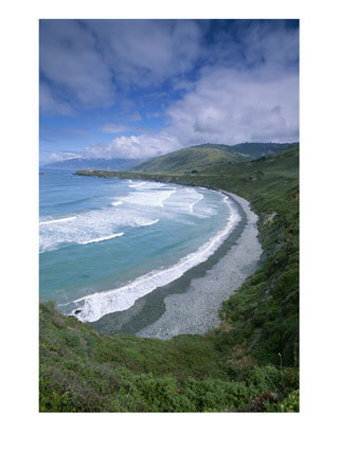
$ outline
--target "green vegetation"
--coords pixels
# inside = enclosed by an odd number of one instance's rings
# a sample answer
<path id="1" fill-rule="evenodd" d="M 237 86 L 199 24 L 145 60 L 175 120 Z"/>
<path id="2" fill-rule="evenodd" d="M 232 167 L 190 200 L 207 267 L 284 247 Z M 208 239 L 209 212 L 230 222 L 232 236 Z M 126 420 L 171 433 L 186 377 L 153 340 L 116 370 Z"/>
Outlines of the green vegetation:
<path id="1" fill-rule="evenodd" d="M 231 164 L 264 156 L 271 155 L 291 146 L 291 144 L 259 143 L 244 143 L 231 146 L 218 144 L 203 144 L 189 147 L 158 157 L 153 158 L 133 168 L 133 171 L 182 174 L 185 173 L 197 173 L 211 167 L 213 169 L 216 164 Z"/>
<path id="2" fill-rule="evenodd" d="M 92 328 L 73 319 L 61 316 L 51 304 L 41 304 L 40 312 L 40 411 L 247 411 L 294 412 L 299 410 L 298 355 L 298 264 L 299 242 L 298 215 L 299 207 L 298 169 L 299 147 L 295 145 L 273 156 L 236 164 L 221 164 L 198 173 L 181 175 L 168 174 L 115 173 L 99 171 L 83 171 L 78 174 L 111 177 L 140 178 L 202 186 L 234 192 L 248 199 L 259 216 L 259 228 L 264 254 L 262 265 L 228 301 L 224 303 L 220 313 L 222 320 L 220 327 L 205 336 L 182 335 L 167 341 L 139 338 L 127 335 L 101 336 Z"/>
<path id="3" fill-rule="evenodd" d="M 254 158 L 259 158 L 263 156 L 270 156 L 283 150 L 291 146 L 296 145 L 296 143 L 242 143 L 231 146 L 232 151 L 244 153 L 249 155 Z"/>
<path id="4" fill-rule="evenodd" d="M 210 147 L 188 147 L 159 157 L 153 158 L 134 168 L 133 171 L 150 172 L 171 172 L 183 174 L 184 173 L 191 173 L 191 171 L 200 171 L 219 163 L 237 162 L 249 159 L 249 155 L 244 155 L 240 153 L 233 153 L 229 150 Z"/>
<path id="5" fill-rule="evenodd" d="M 243 367 L 238 366 L 236 359 L 227 357 L 227 348 L 222 349 L 218 335 L 205 337 L 196 335 L 179 336 L 167 341 L 139 338 L 129 335 L 99 336 L 93 328 L 79 322 L 74 318 L 63 317 L 54 308 L 53 304 L 44 303 L 40 307 L 40 411 L 161 411 L 165 412 L 204 411 L 265 411 L 269 407 L 276 406 L 298 387 L 297 371 L 293 368 L 287 368 L 282 371 L 271 365 L 261 367 L 253 366 L 249 360 Z"/>
<path id="6" fill-rule="evenodd" d="M 214 169 L 217 164 L 231 164 L 274 154 L 292 145 L 290 144 L 272 144 L 255 142 L 257 143 L 247 143 L 234 145 L 206 144 L 197 145 L 172 152 L 165 155 L 150 159 L 132 169 L 137 172 L 168 173 L 182 174 L 198 173 L 208 168 Z"/>
<path id="7" fill-rule="evenodd" d="M 234 153 L 241 153 L 249 156 L 254 159 L 264 156 L 270 156 L 296 144 L 297 143 L 258 143 L 244 143 L 233 145 L 213 144 L 207 143 L 194 146 L 191 148 L 216 148 L 233 152 Z"/>

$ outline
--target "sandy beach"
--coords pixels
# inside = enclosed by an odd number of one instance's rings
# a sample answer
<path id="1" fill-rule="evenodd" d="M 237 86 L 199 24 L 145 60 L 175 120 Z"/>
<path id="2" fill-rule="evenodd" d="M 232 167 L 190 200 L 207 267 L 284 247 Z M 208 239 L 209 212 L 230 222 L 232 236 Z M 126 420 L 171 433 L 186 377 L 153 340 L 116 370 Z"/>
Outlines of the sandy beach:
<path id="1" fill-rule="evenodd" d="M 162 339 L 167 339 L 180 334 L 203 334 L 220 324 L 219 311 L 222 303 L 228 299 L 235 290 L 239 288 L 246 278 L 257 269 L 262 250 L 258 239 L 257 216 L 252 212 L 248 201 L 234 194 L 222 191 L 234 201 L 241 217 L 240 222 L 220 247 L 208 260 L 189 270 L 183 276 L 169 284 L 160 288 L 137 300 L 130 309 L 106 315 L 96 322 L 91 323 L 100 333 L 107 334 L 127 333 L 145 337 L 156 337 Z"/>

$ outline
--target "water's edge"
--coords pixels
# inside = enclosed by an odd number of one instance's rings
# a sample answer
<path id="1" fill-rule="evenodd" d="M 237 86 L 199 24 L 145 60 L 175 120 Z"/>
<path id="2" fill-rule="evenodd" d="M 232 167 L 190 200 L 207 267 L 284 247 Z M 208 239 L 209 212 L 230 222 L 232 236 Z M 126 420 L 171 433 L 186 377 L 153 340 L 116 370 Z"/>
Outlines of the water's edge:
<path id="1" fill-rule="evenodd" d="M 217 325 L 219 308 L 222 302 L 228 298 L 233 293 L 234 289 L 239 287 L 245 279 L 256 270 L 260 254 L 251 263 L 250 270 L 245 270 L 244 279 L 241 275 L 237 283 L 230 283 L 230 289 L 225 289 L 223 296 L 219 291 L 217 299 L 205 297 L 202 292 L 199 296 L 202 302 L 217 303 L 217 313 L 213 312 L 202 324 L 197 317 L 195 326 L 190 319 L 194 314 L 194 310 L 198 307 L 198 298 L 191 303 L 191 315 L 184 304 L 193 280 L 200 280 L 203 286 L 203 279 L 229 252 L 239 241 L 243 233 L 248 226 L 248 217 L 245 209 L 249 210 L 249 204 L 246 200 L 231 193 L 219 191 L 223 194 L 227 195 L 234 204 L 240 217 L 239 221 L 229 235 L 216 251 L 205 261 L 191 268 L 179 278 L 164 286 L 159 287 L 150 293 L 138 299 L 132 307 L 127 310 L 107 314 L 95 322 L 89 323 L 100 333 L 110 335 L 120 333 L 135 334 L 150 337 L 158 337 L 165 339 L 184 332 L 202 334 Z M 172 310 L 168 315 L 168 308 L 172 309 L 168 301 L 175 298 L 179 300 L 179 308 L 185 307 L 184 313 L 187 323 L 180 326 L 175 322 L 183 321 L 181 316 L 176 319 Z M 256 225 L 257 217 L 250 210 L 251 218 L 251 225 L 257 230 Z M 222 284 L 218 277 L 215 283 Z M 258 239 L 254 243 L 257 248 Z M 204 304 L 204 309 L 209 305 Z M 222 301 L 218 298 L 222 295 Z"/>

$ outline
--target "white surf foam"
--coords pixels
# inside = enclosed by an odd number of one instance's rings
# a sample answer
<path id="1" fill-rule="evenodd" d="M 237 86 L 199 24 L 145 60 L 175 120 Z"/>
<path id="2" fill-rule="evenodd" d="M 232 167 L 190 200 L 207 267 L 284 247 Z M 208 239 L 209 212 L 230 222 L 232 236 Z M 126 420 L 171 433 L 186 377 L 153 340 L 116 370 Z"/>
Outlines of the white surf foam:
<path id="1" fill-rule="evenodd" d="M 142 206 L 147 206 L 164 207 L 164 202 L 172 195 L 176 192 L 176 188 L 171 190 L 152 190 L 140 192 L 135 192 L 125 197 L 123 197 L 119 200 L 124 202 Z"/>
<path id="2" fill-rule="evenodd" d="M 164 184 L 159 182 L 147 181 L 140 181 L 138 182 L 134 182 L 130 184 L 129 183 L 129 187 L 136 189 L 142 188 L 142 190 L 146 189 L 147 190 L 158 189 L 164 186 Z"/>
<path id="3" fill-rule="evenodd" d="M 117 237 L 123 236 L 124 234 L 122 231 L 121 233 L 117 233 L 107 236 L 100 237 L 92 239 L 87 241 L 81 242 L 79 242 L 79 244 L 83 245 L 92 244 L 90 243 L 95 243 L 107 240 L 113 239 Z"/>
<path id="4" fill-rule="evenodd" d="M 203 194 L 197 194 L 199 195 L 198 199 L 193 202 L 193 203 L 189 205 L 189 208 L 192 214 L 194 211 L 194 206 L 202 200 L 203 200 L 204 196 Z"/>
<path id="5" fill-rule="evenodd" d="M 137 188 L 142 186 L 146 184 L 146 182 L 138 182 L 134 183 L 130 183 L 128 186 L 133 188 Z"/>
<path id="6" fill-rule="evenodd" d="M 56 222 L 44 226 L 40 226 L 40 252 L 53 251 L 63 247 L 76 244 L 80 244 L 100 238 L 102 236 L 110 236 L 125 230 L 127 227 L 140 227 L 140 221 L 145 222 L 149 222 L 152 218 L 143 210 L 137 211 L 129 206 L 128 208 L 117 207 L 119 208 L 109 207 L 88 211 L 78 214 L 75 221 L 69 221 L 62 223 Z"/>
<path id="7" fill-rule="evenodd" d="M 205 198 L 204 194 L 200 192 L 200 188 L 196 189 L 190 188 L 185 188 L 183 189 L 178 189 L 175 195 L 172 196 L 166 203 L 166 207 L 173 212 L 184 215 L 189 214 L 201 218 L 207 218 L 214 215 L 218 213 L 218 205 L 213 206 L 208 200 L 208 198 L 206 202 L 202 202 Z M 200 203 L 198 208 L 195 206 Z"/>
<path id="8" fill-rule="evenodd" d="M 55 223 L 68 222 L 76 219 L 78 217 L 76 216 L 72 216 L 72 217 L 57 219 L 46 221 L 40 222 L 38 226 L 51 224 Z"/>
<path id="9" fill-rule="evenodd" d="M 159 222 L 160 219 L 155 219 L 153 220 L 148 222 L 142 223 L 141 221 L 140 226 L 144 227 L 151 226 Z"/>
<path id="10" fill-rule="evenodd" d="M 112 202 L 113 207 L 114 206 L 118 206 L 122 204 L 123 204 L 123 202 L 119 200 L 117 201 Z"/>
<path id="11" fill-rule="evenodd" d="M 85 322 L 92 322 L 97 320 L 109 313 L 129 309 L 135 302 L 139 298 L 151 292 L 157 288 L 167 284 L 182 276 L 186 271 L 199 264 L 207 260 L 220 246 L 234 227 L 240 218 L 232 203 L 229 200 L 230 217 L 225 228 L 219 232 L 200 247 L 197 251 L 190 254 L 183 258 L 176 264 L 166 269 L 153 271 L 120 288 L 108 291 L 92 294 L 75 300 L 76 306 L 72 313 L 75 315 L 75 310 L 80 310 L 76 317 Z"/>

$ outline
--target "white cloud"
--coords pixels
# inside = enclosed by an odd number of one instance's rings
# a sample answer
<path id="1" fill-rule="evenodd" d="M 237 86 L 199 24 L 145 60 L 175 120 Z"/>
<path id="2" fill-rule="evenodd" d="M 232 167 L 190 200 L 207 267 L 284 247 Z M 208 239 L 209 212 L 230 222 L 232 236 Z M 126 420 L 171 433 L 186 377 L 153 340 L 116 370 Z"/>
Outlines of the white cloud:
<path id="1" fill-rule="evenodd" d="M 115 79 L 120 85 L 129 86 L 153 86 L 164 81 L 189 70 L 200 54 L 200 40 L 202 36 L 200 27 L 196 22 L 188 20 L 169 21 L 165 20 L 123 20 L 109 21 L 91 20 L 84 23 L 91 30 L 100 42 L 105 61 L 112 71 Z"/>
<path id="2" fill-rule="evenodd" d="M 196 84 L 194 89 L 189 91 L 182 99 L 172 104 L 166 112 L 170 124 L 159 132 L 149 135 L 143 134 L 139 136 L 120 136 L 107 145 L 93 146 L 87 148 L 86 154 L 105 157 L 144 158 L 161 155 L 185 146 L 207 143 L 235 144 L 243 142 L 292 142 L 298 140 L 298 74 L 281 73 L 278 78 L 272 77 L 264 70 L 256 70 L 249 73 L 240 71 L 221 68 L 209 68 Z"/>
<path id="3" fill-rule="evenodd" d="M 77 158 L 81 158 L 82 157 L 81 154 L 72 152 L 64 152 L 60 153 L 49 153 L 48 159 L 44 162 L 46 163 L 49 162 L 47 163 L 57 162 L 65 160 Z"/>
<path id="4" fill-rule="evenodd" d="M 298 139 L 298 74 L 282 74 L 277 78 L 269 78 L 266 71 L 260 70 L 249 72 L 243 72 L 236 70 L 217 68 L 208 70 L 198 82 L 194 91 L 190 92 L 181 100 L 172 105 L 167 112 L 171 122 L 168 132 L 175 134 L 183 145 L 206 142 L 233 144 L 248 141 L 290 141 Z"/>
<path id="5" fill-rule="evenodd" d="M 126 89 L 159 85 L 172 77 L 181 75 L 192 68 L 193 64 L 198 57 L 201 33 L 199 25 L 192 21 L 132 20 L 41 20 L 40 25 L 40 68 L 43 81 L 53 93 L 54 101 L 48 101 L 48 108 L 41 109 L 50 113 L 67 114 L 66 104 L 71 105 L 72 110 L 111 106 L 114 102 L 116 86 Z M 139 120 L 139 115 L 133 119 Z"/>
<path id="6" fill-rule="evenodd" d="M 141 121 L 134 96 L 144 87 L 153 88 L 142 99 L 146 105 L 151 96 L 167 95 L 167 102 L 159 107 L 164 109 L 173 92 L 162 87 L 166 80 L 181 100 L 174 100 L 165 111 L 166 125 L 162 130 L 149 134 L 140 130 L 142 134 L 135 136 L 119 136 L 109 143 L 87 146 L 85 153 L 87 157 L 111 157 L 142 158 L 159 155 L 186 146 L 208 142 L 230 144 L 248 141 L 261 141 L 288 142 L 298 140 L 298 30 L 280 21 L 252 21 L 241 21 L 232 28 L 227 22 L 211 43 L 204 38 L 207 27 L 196 21 L 129 20 L 103 21 L 99 20 L 67 21 L 61 20 L 42 24 L 41 39 L 41 70 L 48 83 L 41 82 L 41 101 L 44 111 L 71 115 L 73 103 L 69 99 L 75 99 L 75 107 L 89 108 L 113 104 L 114 98 L 114 85 L 118 85 L 121 98 L 118 105 L 121 110 L 116 123 L 106 124 L 100 130 L 107 133 L 122 133 L 131 129 L 129 122 Z M 148 119 L 164 113 L 156 110 L 145 113 Z M 192 69 L 195 80 L 191 81 L 187 74 Z M 203 65 L 195 66 L 197 61 Z"/>
<path id="7" fill-rule="evenodd" d="M 180 143 L 175 136 L 169 134 L 164 131 L 164 132 L 153 135 L 144 134 L 137 136 L 121 136 L 113 139 L 111 143 L 107 145 L 100 144 L 96 145 L 88 146 L 85 151 L 85 156 L 88 158 L 95 158 L 99 157 L 106 158 L 117 158 L 138 159 L 147 158 L 160 155 L 179 148 Z"/>

